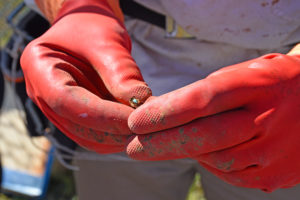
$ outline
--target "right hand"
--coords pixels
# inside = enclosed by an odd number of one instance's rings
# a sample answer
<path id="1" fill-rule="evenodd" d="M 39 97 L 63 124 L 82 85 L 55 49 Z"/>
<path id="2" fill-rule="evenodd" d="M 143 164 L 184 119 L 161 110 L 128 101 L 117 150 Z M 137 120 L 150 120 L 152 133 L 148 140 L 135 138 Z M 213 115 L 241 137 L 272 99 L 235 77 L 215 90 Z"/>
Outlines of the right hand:
<path id="1" fill-rule="evenodd" d="M 134 96 L 144 102 L 151 95 L 151 91 L 145 83 L 135 62 L 130 55 L 131 47 L 130 39 L 123 25 L 115 16 L 108 4 L 103 0 L 66 0 L 62 6 L 53 26 L 43 35 L 29 44 L 26 48 L 21 58 L 21 65 L 24 73 L 28 95 L 39 107 L 48 118 L 65 134 L 81 146 L 99 153 L 111 153 L 123 151 L 125 147 L 127 140 L 132 134 L 127 124 L 127 120 L 133 109 L 129 105 L 129 100 Z"/>

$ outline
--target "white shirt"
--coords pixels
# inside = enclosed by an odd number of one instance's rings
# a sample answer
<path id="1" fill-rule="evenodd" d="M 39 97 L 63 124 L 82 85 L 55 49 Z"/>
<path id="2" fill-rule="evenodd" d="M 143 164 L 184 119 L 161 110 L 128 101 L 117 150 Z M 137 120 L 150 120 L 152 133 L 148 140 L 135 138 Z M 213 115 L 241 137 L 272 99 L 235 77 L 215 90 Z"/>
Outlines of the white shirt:
<path id="1" fill-rule="evenodd" d="M 198 38 L 195 40 L 186 40 L 168 39 L 164 38 L 164 31 L 150 24 L 136 20 L 130 20 L 125 23 L 132 39 L 133 47 L 132 54 L 141 70 L 146 81 L 152 89 L 155 95 L 159 95 L 178 88 L 203 78 L 212 72 L 222 67 L 230 65 L 254 58 L 267 53 L 273 52 L 286 53 L 290 48 L 289 44 L 300 42 L 300 0 L 246 0 L 225 0 L 221 1 L 209 0 L 136 0 L 138 2 L 158 12 L 172 16 L 185 30 Z"/>
<path id="2" fill-rule="evenodd" d="M 165 14 L 172 16 L 175 20 L 180 25 L 193 35 L 202 40 L 227 43 L 248 48 L 264 49 L 277 48 L 292 43 L 299 42 L 300 36 L 300 0 L 221 0 L 223 1 L 210 0 L 134 0 L 142 4 Z"/>

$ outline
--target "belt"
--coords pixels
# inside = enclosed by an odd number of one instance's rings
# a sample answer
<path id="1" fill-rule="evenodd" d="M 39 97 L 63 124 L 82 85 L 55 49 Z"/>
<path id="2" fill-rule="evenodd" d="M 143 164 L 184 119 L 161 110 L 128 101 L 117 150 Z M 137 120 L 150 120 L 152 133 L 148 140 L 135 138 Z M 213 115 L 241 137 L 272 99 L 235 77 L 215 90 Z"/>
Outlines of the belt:
<path id="1" fill-rule="evenodd" d="M 163 14 L 156 12 L 145 7 L 139 4 L 132 0 L 120 0 L 120 6 L 124 14 L 133 18 L 135 18 L 146 22 L 161 28 L 165 30 L 165 37 L 168 38 L 190 39 L 193 39 L 194 37 L 185 31 L 182 27 L 178 25 L 172 17 L 163 15 Z"/>

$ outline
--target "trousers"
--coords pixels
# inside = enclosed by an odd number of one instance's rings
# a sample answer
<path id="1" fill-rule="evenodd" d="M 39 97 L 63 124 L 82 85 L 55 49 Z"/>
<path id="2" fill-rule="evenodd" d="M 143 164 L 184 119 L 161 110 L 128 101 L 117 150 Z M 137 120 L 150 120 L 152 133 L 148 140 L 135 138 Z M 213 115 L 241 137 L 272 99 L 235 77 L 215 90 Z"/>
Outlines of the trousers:
<path id="1" fill-rule="evenodd" d="M 272 193 L 268 193 L 255 189 L 237 187 L 229 184 L 221 180 L 201 167 L 196 161 L 187 159 L 164 161 L 136 161 L 128 159 L 119 160 L 110 158 L 106 159 L 105 156 L 97 155 L 101 159 L 93 160 L 76 160 L 76 164 L 79 166 L 79 170 L 75 172 L 75 179 L 79 200 L 130 200 L 134 199 L 145 200 L 184 200 L 193 181 L 196 173 L 200 173 L 202 186 L 205 194 L 206 200 L 280 200 L 284 199 L 293 200 L 299 200 L 300 196 L 300 185 L 290 188 L 277 190 Z"/>

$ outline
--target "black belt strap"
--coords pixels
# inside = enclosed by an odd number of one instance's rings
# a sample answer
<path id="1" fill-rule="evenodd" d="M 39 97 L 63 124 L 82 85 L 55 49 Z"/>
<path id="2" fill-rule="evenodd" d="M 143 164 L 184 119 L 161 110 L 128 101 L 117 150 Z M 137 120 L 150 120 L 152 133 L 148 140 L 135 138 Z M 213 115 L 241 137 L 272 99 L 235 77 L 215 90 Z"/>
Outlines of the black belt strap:
<path id="1" fill-rule="evenodd" d="M 137 19 L 142 20 L 157 26 L 161 28 L 165 29 L 165 16 L 161 14 L 151 10 L 137 3 L 132 0 L 120 0 L 120 6 L 124 14 Z"/>

